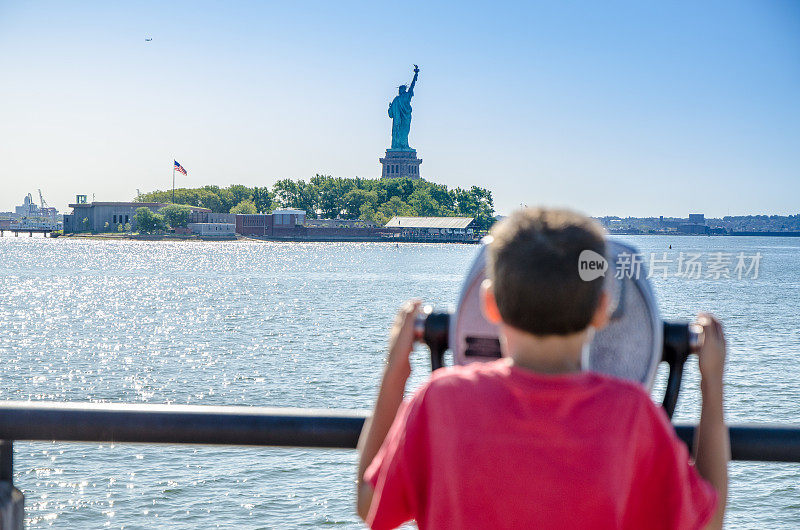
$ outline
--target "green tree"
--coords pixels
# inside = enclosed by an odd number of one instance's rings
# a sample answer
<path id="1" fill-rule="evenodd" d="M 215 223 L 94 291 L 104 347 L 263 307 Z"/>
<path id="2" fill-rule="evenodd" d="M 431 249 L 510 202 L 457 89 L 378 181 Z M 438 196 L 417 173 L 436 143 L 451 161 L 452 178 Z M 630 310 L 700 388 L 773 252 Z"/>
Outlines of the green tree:
<path id="1" fill-rule="evenodd" d="M 140 233 L 148 233 L 152 230 L 153 222 L 153 212 L 149 208 L 145 207 L 141 207 L 136 210 L 134 217 L 134 221 L 137 226 L 137 228 Z"/>
<path id="2" fill-rule="evenodd" d="M 284 179 L 276 182 L 273 187 L 276 200 L 279 206 L 285 208 L 295 208 L 305 210 L 308 218 L 316 217 L 319 201 L 319 191 L 313 183 L 307 183 L 303 180 L 293 181 L 289 179 Z"/>
<path id="3" fill-rule="evenodd" d="M 291 207 L 292 204 L 299 203 L 300 199 L 299 198 L 300 195 L 298 183 L 290 179 L 277 180 L 273 186 L 273 191 L 277 201 L 281 207 Z"/>
<path id="4" fill-rule="evenodd" d="M 475 219 L 476 227 L 480 230 L 488 230 L 494 224 L 495 220 L 493 202 L 491 191 L 476 186 L 472 186 L 470 192 L 475 199 L 476 207 L 472 215 Z"/>
<path id="5" fill-rule="evenodd" d="M 408 204 L 401 200 L 398 196 L 394 196 L 379 207 L 378 212 L 382 214 L 386 218 L 390 218 L 396 216 L 414 216 L 414 211 Z"/>
<path id="6" fill-rule="evenodd" d="M 273 204 L 275 196 L 267 187 L 254 187 L 253 192 L 252 199 L 258 213 L 270 213 L 274 208 Z"/>
<path id="7" fill-rule="evenodd" d="M 235 214 L 257 214 L 257 208 L 252 200 L 246 199 L 231 208 L 230 213 Z"/>
<path id="8" fill-rule="evenodd" d="M 191 212 L 191 208 L 188 206 L 177 204 L 170 204 L 160 209 L 159 214 L 163 216 L 166 221 L 171 228 L 186 227 L 188 224 Z"/>
<path id="9" fill-rule="evenodd" d="M 166 222 L 163 216 L 152 212 L 148 207 L 141 207 L 136 210 L 134 217 L 137 229 L 140 233 L 151 233 L 164 230 L 166 229 Z"/>
<path id="10" fill-rule="evenodd" d="M 360 218 L 366 221 L 370 221 L 374 223 L 379 226 L 384 226 L 389 219 L 382 213 L 375 210 L 375 208 L 371 204 L 367 203 L 362 205 L 360 213 Z"/>
<path id="11" fill-rule="evenodd" d="M 396 179 L 382 179 L 380 182 L 385 190 L 386 196 L 386 201 L 391 200 L 392 197 L 399 197 L 402 201 L 406 202 L 414 190 L 414 181 L 407 178 L 400 178 Z"/>
<path id="12" fill-rule="evenodd" d="M 369 192 L 359 188 L 354 188 L 346 193 L 343 198 L 343 217 L 349 219 L 355 219 L 360 217 L 362 206 L 369 203 Z"/>
<path id="13" fill-rule="evenodd" d="M 428 182 L 426 188 L 428 194 L 438 205 L 439 210 L 438 215 L 446 216 L 450 216 L 454 215 L 455 209 L 452 195 L 448 191 L 447 187 L 439 184 L 429 183 Z"/>
<path id="14" fill-rule="evenodd" d="M 477 200 L 470 191 L 459 188 L 455 188 L 451 193 L 455 207 L 456 214 L 460 216 L 473 217 L 478 208 L 478 202 Z"/>
<path id="15" fill-rule="evenodd" d="M 319 203 L 319 207 L 323 218 L 339 218 L 344 210 L 344 197 L 347 192 L 345 191 L 346 185 L 340 180 L 318 175 L 311 179 L 311 184 L 315 186 L 318 191 Z"/>
<path id="16" fill-rule="evenodd" d="M 122 233 L 124 229 L 124 228 L 122 224 L 118 224 L 117 227 L 117 231 L 118 233 Z"/>
<path id="17" fill-rule="evenodd" d="M 224 189 L 217 186 L 205 186 L 201 189 L 205 192 L 202 196 L 204 200 L 208 202 L 205 207 L 209 208 L 216 213 L 226 213 L 238 203 L 235 199 L 234 193 L 228 188 Z"/>
<path id="18" fill-rule="evenodd" d="M 253 200 L 253 189 L 247 187 L 243 185 L 232 185 L 225 189 L 231 194 L 231 200 L 237 205 L 245 200 Z"/>
<path id="19" fill-rule="evenodd" d="M 285 179 L 278 180 L 271 188 L 234 185 L 223 188 L 213 186 L 191 189 L 175 189 L 175 204 L 205 207 L 215 212 L 229 212 L 245 201 L 251 202 L 257 213 L 268 213 L 279 207 L 303 209 L 309 218 L 320 216 L 331 218 L 340 217 L 351 219 L 361 218 L 381 224 L 393 215 L 416 216 L 459 216 L 474 217 L 480 230 L 488 229 L 494 221 L 494 210 L 491 191 L 478 187 L 449 189 L 445 186 L 422 179 L 381 179 L 337 178 L 316 174 L 310 181 Z M 171 203 L 171 191 L 156 190 L 137 197 L 136 201 Z M 246 211 L 252 211 L 248 203 Z"/>
<path id="20" fill-rule="evenodd" d="M 420 216 L 437 216 L 440 211 L 439 205 L 435 199 L 433 199 L 427 190 L 418 189 L 413 192 L 409 198 L 409 205 L 413 210 L 415 215 Z"/>

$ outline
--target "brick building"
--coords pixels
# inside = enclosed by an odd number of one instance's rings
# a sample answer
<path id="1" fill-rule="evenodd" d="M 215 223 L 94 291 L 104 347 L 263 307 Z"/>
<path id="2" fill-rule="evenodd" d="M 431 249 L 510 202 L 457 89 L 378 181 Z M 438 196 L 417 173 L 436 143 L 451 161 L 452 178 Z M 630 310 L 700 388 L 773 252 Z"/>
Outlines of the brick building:
<path id="1" fill-rule="evenodd" d="M 260 237 L 283 237 L 292 238 L 305 236 L 307 227 L 303 226 L 306 216 L 306 212 L 302 210 L 276 210 L 270 214 L 237 214 L 235 222 L 237 234 Z"/>

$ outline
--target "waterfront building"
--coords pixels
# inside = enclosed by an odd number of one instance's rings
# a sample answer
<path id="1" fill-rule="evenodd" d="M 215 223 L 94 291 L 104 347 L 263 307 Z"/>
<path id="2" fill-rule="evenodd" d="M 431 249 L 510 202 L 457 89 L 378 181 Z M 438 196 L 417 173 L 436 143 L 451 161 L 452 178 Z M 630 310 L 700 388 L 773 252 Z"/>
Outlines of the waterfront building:
<path id="1" fill-rule="evenodd" d="M 305 226 L 309 228 L 373 228 L 377 226 L 374 222 L 361 219 L 345 219 L 336 218 L 332 219 L 307 219 L 304 223 Z"/>
<path id="2" fill-rule="evenodd" d="M 305 224 L 306 220 L 306 211 L 298 209 L 277 209 L 272 212 L 275 226 L 284 227 L 288 227 Z"/>
<path id="3" fill-rule="evenodd" d="M 473 217 L 392 217 L 383 228 L 391 229 L 403 238 L 419 239 L 471 240 L 475 238 L 475 222 Z"/>
<path id="4" fill-rule="evenodd" d="M 257 236 L 262 237 L 271 232 L 272 224 L 272 216 L 269 214 L 240 214 L 235 216 L 236 220 L 235 225 L 235 230 L 237 234 L 248 236 Z"/>
<path id="5" fill-rule="evenodd" d="M 287 209 L 281 209 L 269 214 L 239 214 L 235 215 L 236 234 L 263 237 L 297 237 L 305 235 L 305 229 L 303 225 L 306 220 L 306 214 L 305 210 Z"/>
<path id="6" fill-rule="evenodd" d="M 329 241 L 368 241 L 381 240 L 385 234 L 385 230 L 377 227 L 374 223 L 358 220 L 330 219 L 306 219 L 306 212 L 302 210 L 285 209 L 275 211 L 271 214 L 242 214 L 236 215 L 236 233 L 241 235 L 259 237 L 294 240 Z"/>
<path id="7" fill-rule="evenodd" d="M 188 227 L 191 232 L 202 237 L 210 237 L 233 238 L 236 234 L 236 224 L 228 223 L 208 222 L 210 223 L 189 223 Z"/>
<path id="8" fill-rule="evenodd" d="M 189 223 L 222 223 L 235 224 L 236 220 L 236 214 L 211 212 L 204 209 L 196 209 L 191 212 Z"/>
<path id="9" fill-rule="evenodd" d="M 72 214 L 64 215 L 64 233 L 79 232 L 94 232 L 115 231 L 118 225 L 125 225 L 129 223 L 132 231 L 136 231 L 135 215 L 137 208 L 146 207 L 156 213 L 162 208 L 169 205 L 167 203 L 137 202 L 85 202 L 85 196 L 76 196 L 76 202 L 68 206 L 73 209 Z M 190 206 L 192 212 L 199 212 L 210 213 L 211 209 Z"/>

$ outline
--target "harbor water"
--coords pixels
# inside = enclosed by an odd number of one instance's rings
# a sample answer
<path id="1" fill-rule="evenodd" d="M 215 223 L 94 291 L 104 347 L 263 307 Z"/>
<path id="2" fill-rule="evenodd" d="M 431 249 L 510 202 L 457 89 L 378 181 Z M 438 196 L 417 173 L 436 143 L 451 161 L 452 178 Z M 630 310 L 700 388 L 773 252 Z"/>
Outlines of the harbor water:
<path id="1" fill-rule="evenodd" d="M 468 245 L 356 243 L 151 242 L 1 237 L 0 243 L 0 400 L 14 400 L 197 404 L 362 409 L 373 405 L 389 326 L 398 305 L 411 296 L 445 307 L 454 305 L 464 275 L 478 247 Z M 16 442 L 14 483 L 25 492 L 28 528 L 361 528 L 354 510 L 355 450 L 340 450 Z M 691 319 L 700 309 L 717 313 L 725 325 L 729 347 L 725 410 L 729 423 L 760 422 L 800 425 L 800 238 L 624 236 L 650 260 L 652 252 L 664 262 L 652 277 L 664 319 Z M 732 463 L 728 528 L 800 528 L 800 464 Z M 697 421 L 699 412 L 697 368 L 690 360 L 676 412 L 675 421 Z M 677 276 L 680 253 L 702 255 L 699 277 Z M 427 354 L 422 348 L 413 357 L 412 389 L 430 374 Z M 736 270 L 739 253 L 751 261 L 757 255 L 758 270 Z M 732 260 L 719 276 L 719 252 Z M 664 375 L 662 371 L 654 395 L 660 398 Z"/>

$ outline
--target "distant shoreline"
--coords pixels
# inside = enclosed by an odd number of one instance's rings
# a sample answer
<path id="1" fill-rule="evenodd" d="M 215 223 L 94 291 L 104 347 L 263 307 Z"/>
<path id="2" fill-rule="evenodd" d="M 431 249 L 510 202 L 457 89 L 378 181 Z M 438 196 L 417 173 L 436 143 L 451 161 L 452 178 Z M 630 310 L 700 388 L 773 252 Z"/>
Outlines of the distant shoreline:
<path id="1" fill-rule="evenodd" d="M 626 235 L 649 236 L 661 236 L 696 237 L 736 237 L 747 236 L 770 237 L 800 237 L 800 232 L 782 232 L 766 231 L 762 232 L 754 231 L 735 231 L 719 234 L 703 234 L 681 233 L 660 233 L 646 232 L 624 231 L 609 232 L 609 235 Z"/>
<path id="2" fill-rule="evenodd" d="M 433 243 L 478 244 L 481 240 L 428 239 L 402 238 L 354 237 L 350 238 L 344 237 L 265 237 L 237 235 L 233 237 L 212 237 L 193 235 L 158 234 L 154 235 L 105 234 L 76 233 L 55 236 L 51 237 L 55 238 L 91 240 L 138 241 L 212 241 L 227 242 L 248 241 L 271 242 L 331 242 L 338 243 L 345 242 L 362 243 L 366 242 L 389 243 Z"/>
<path id="3" fill-rule="evenodd" d="M 117 234 L 103 233 L 99 234 L 81 233 L 72 233 L 54 236 L 50 236 L 54 239 L 60 238 L 71 239 L 102 240 L 133 241 L 232 241 L 237 241 L 241 239 L 240 237 L 212 237 L 192 235 L 159 234 L 147 235 Z"/>
<path id="4" fill-rule="evenodd" d="M 213 237 L 194 235 L 183 235 L 167 234 L 145 235 L 117 234 L 105 233 L 101 234 L 74 233 L 49 236 L 51 240 L 61 238 L 83 240 L 134 241 L 173 241 L 194 242 L 203 241 L 226 242 L 249 241 L 272 242 L 327 242 L 340 243 L 344 242 L 361 243 L 367 242 L 384 243 L 432 243 L 479 244 L 481 239 L 469 240 L 398 238 L 342 237 L 284 237 L 280 238 L 237 235 L 233 237 Z M 742 231 L 719 234 L 658 233 L 629 231 L 608 232 L 610 236 L 644 236 L 687 237 L 775 237 L 800 238 L 800 232 L 764 232 Z"/>

